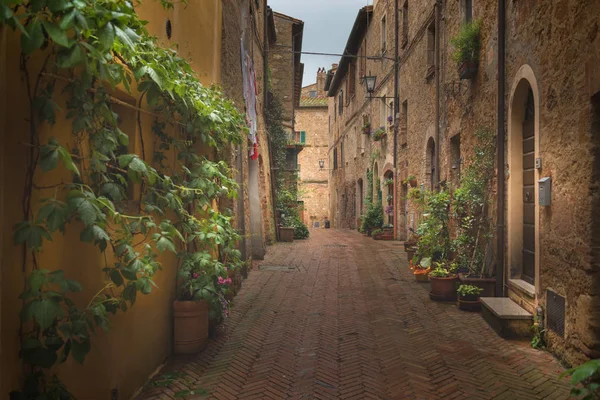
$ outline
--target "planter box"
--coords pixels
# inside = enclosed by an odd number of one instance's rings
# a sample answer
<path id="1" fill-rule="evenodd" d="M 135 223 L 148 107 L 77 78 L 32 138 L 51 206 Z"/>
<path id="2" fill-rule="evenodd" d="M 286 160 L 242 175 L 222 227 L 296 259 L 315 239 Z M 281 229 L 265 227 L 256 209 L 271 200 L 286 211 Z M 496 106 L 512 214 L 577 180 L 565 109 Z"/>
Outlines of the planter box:
<path id="1" fill-rule="evenodd" d="M 459 296 L 458 301 L 458 308 L 464 311 L 471 311 L 476 312 L 481 310 L 481 304 L 478 298 L 475 300 L 468 300 L 464 298 Z"/>
<path id="2" fill-rule="evenodd" d="M 474 61 L 468 61 L 460 64 L 458 70 L 460 79 L 464 80 L 468 79 L 472 79 L 476 77 L 478 69 L 478 63 Z"/>
<path id="3" fill-rule="evenodd" d="M 484 290 L 480 295 L 480 297 L 495 297 L 496 278 L 486 278 L 472 277 L 465 273 L 459 273 L 459 279 L 461 284 L 475 286 Z"/>
<path id="4" fill-rule="evenodd" d="M 294 240 L 294 228 L 290 227 L 279 227 L 279 231 L 280 241 L 285 242 L 293 242 Z"/>

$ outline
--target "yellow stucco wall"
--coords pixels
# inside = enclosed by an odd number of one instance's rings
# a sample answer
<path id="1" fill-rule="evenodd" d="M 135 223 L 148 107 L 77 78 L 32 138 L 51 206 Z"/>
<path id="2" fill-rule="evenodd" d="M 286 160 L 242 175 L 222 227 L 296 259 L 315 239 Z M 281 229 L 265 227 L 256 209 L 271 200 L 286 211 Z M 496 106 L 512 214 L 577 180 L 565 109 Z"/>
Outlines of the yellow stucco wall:
<path id="1" fill-rule="evenodd" d="M 22 220 L 22 197 L 25 177 L 27 147 L 22 144 L 26 141 L 28 105 L 25 92 L 25 82 L 19 68 L 19 35 L 0 27 L 0 143 L 0 228 L 1 249 L 0 304 L 0 399 L 7 399 L 9 391 L 18 388 L 22 369 L 19 357 L 19 315 L 21 304 L 18 298 L 23 288 L 25 274 L 22 270 L 22 249 L 13 245 L 12 227 Z M 117 387 L 120 399 L 127 399 L 142 385 L 150 374 L 170 355 L 172 338 L 172 303 L 175 291 L 175 257 L 171 254 L 160 257 L 164 268 L 156 274 L 155 281 L 159 287 L 148 296 L 139 294 L 133 308 L 114 317 L 112 331 L 106 334 L 98 331 L 98 336 L 92 339 L 92 349 L 83 366 L 71 359 L 55 371 L 78 399 L 109 399 L 111 390 Z M 150 21 L 148 29 L 168 44 L 179 43 L 179 54 L 189 60 L 204 84 L 220 83 L 221 4 L 219 0 L 190 1 L 186 9 L 179 2 L 174 10 L 166 12 L 155 2 L 144 2 L 139 12 L 141 17 Z M 104 258 L 96 246 L 78 240 L 81 227 L 78 223 L 70 223 L 65 234 L 56 233 L 51 244 L 46 242 L 39 258 L 40 267 L 50 269 L 63 269 L 68 277 L 80 282 L 85 290 L 73 299 L 83 307 L 104 284 Z M 65 121 L 63 112 L 58 112 L 56 124 L 51 128 L 45 125 L 41 130 L 41 142 L 45 143 L 51 137 L 56 137 L 62 144 L 73 144 L 70 121 Z M 139 153 L 140 143 L 136 111 L 120 106 L 114 106 L 124 121 L 121 129 L 130 135 L 130 151 Z M 35 180 L 38 185 L 51 185 L 70 178 L 62 167 L 48 173 L 37 172 Z M 146 144 L 146 158 L 150 161 L 149 143 L 154 143 L 151 128 L 154 116 L 141 114 L 143 136 Z M 37 204 L 39 199 L 54 196 L 54 190 L 43 190 L 34 192 L 33 205 Z M 168 15 L 173 24 L 173 38 L 167 41 L 164 25 Z M 119 93 L 118 97 L 134 105 L 137 97 Z M 39 67 L 41 59 L 33 59 L 30 65 Z M 61 85 L 57 84 L 56 93 L 60 93 Z"/>

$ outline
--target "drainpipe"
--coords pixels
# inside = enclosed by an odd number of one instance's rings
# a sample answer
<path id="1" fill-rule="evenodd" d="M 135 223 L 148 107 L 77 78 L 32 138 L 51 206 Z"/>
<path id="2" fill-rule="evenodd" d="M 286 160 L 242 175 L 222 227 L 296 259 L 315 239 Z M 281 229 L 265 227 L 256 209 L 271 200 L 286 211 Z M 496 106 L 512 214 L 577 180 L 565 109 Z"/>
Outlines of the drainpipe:
<path id="1" fill-rule="evenodd" d="M 437 0 L 435 6 L 435 51 L 435 68 L 436 90 L 435 129 L 435 174 L 434 178 L 438 192 L 440 189 L 440 117 L 440 12 L 441 0 Z"/>
<path id="2" fill-rule="evenodd" d="M 400 66 L 399 61 L 399 0 L 395 1 L 395 40 L 394 71 L 394 150 L 393 157 L 395 188 L 396 189 L 394 194 L 397 194 L 398 182 L 397 160 L 398 156 L 398 147 L 399 107 L 399 70 Z M 398 218 L 399 214 L 398 198 L 394 195 L 394 209 L 395 221 L 394 238 L 397 239 L 399 224 Z"/>
<path id="3" fill-rule="evenodd" d="M 496 234 L 497 245 L 496 280 L 496 297 L 505 297 L 504 289 L 505 259 L 505 232 L 504 228 L 505 218 L 505 34 L 505 20 L 506 16 L 505 4 L 505 0 L 498 0 L 498 92 L 497 115 L 497 196 L 498 200 Z"/>

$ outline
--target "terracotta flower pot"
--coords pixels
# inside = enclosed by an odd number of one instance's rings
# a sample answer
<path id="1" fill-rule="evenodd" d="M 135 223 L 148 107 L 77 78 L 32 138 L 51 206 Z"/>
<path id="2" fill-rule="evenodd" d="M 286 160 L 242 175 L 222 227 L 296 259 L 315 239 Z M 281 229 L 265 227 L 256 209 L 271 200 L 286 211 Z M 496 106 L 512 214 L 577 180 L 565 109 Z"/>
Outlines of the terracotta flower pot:
<path id="1" fill-rule="evenodd" d="M 473 295 L 471 296 L 459 296 L 458 301 L 458 308 L 465 311 L 480 311 L 481 309 L 481 304 L 479 298 L 479 296 Z"/>
<path id="2" fill-rule="evenodd" d="M 453 276 L 444 278 L 430 276 L 429 279 L 431 283 L 431 287 L 430 298 L 436 301 L 456 301 L 457 298 L 456 285 L 458 278 L 457 276 Z"/>
<path id="3" fill-rule="evenodd" d="M 195 354 L 203 350 L 206 346 L 208 341 L 209 319 L 209 307 L 207 302 L 203 301 L 175 301 L 173 305 L 174 315 L 174 352 L 177 354 Z"/>

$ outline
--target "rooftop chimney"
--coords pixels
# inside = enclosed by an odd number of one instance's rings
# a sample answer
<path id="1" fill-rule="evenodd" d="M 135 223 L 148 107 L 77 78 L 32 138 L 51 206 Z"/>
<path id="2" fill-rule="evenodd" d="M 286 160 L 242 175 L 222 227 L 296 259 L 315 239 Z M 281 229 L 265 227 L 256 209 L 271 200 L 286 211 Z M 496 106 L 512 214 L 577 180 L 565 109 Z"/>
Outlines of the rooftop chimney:
<path id="1" fill-rule="evenodd" d="M 326 76 L 326 72 L 325 68 L 319 68 L 317 72 L 317 77 L 316 81 L 317 85 L 317 91 L 319 96 L 324 95 L 324 91 Z"/>

